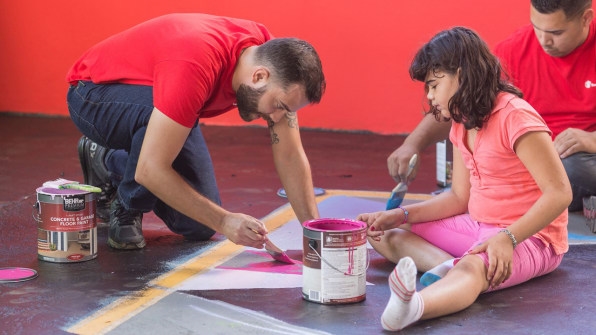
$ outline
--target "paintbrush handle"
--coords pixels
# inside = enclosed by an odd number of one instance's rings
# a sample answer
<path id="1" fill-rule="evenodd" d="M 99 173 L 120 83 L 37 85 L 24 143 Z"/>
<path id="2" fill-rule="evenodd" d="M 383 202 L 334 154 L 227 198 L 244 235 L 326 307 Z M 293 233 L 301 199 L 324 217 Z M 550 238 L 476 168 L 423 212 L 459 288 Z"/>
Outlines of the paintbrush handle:
<path id="1" fill-rule="evenodd" d="M 269 239 L 265 244 L 265 249 L 269 251 L 272 251 L 278 253 L 282 253 L 283 251 L 272 242 Z"/>
<path id="2" fill-rule="evenodd" d="M 395 193 L 399 191 L 405 186 L 407 185 L 403 182 L 401 182 L 397 184 L 392 191 L 392 193 Z"/>
<path id="3" fill-rule="evenodd" d="M 414 154 L 411 158 L 409 162 L 408 169 L 407 173 L 406 178 L 411 174 L 417 162 L 418 156 L 417 154 Z"/>

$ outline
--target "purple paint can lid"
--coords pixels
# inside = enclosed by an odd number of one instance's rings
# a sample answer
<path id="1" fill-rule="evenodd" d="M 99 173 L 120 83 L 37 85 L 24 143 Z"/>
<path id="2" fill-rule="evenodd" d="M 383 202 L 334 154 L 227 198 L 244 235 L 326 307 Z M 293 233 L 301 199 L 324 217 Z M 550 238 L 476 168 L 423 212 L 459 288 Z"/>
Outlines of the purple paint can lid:
<path id="1" fill-rule="evenodd" d="M 76 189 L 60 189 L 48 187 L 40 187 L 36 189 L 37 194 L 38 193 L 48 195 L 71 195 L 86 194 L 90 192 Z"/>
<path id="2" fill-rule="evenodd" d="M 3 268 L 0 268 L 0 283 L 19 282 L 30 280 L 36 278 L 38 275 L 37 271 L 28 268 L 16 267 L 7 267 Z"/>

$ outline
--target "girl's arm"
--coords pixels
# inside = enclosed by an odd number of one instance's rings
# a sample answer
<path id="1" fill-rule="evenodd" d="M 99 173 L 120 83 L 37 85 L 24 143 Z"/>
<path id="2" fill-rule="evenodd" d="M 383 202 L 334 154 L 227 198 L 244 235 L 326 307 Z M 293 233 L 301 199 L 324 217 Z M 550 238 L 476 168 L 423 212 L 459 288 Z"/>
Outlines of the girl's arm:
<path id="1" fill-rule="evenodd" d="M 465 166 L 461 155 L 458 149 L 453 147 L 453 163 L 452 184 L 451 189 L 444 192 L 426 201 L 405 206 L 391 210 L 369 213 L 360 214 L 356 219 L 366 222 L 369 227 L 368 236 L 378 240 L 384 231 L 399 227 L 409 230 L 409 225 L 419 222 L 425 222 L 450 217 L 467 212 L 470 191 L 469 172 Z M 408 211 L 407 223 L 405 212 Z"/>
<path id="2" fill-rule="evenodd" d="M 541 190 L 542 194 L 523 216 L 507 228 L 518 244 L 535 234 L 548 225 L 568 207 L 572 198 L 572 193 L 568 178 L 561 161 L 556 152 L 550 137 L 546 132 L 530 132 L 521 136 L 514 145 L 515 152 L 532 176 Z M 498 233 L 479 246 L 472 249 L 471 253 L 487 252 L 489 260 L 489 266 L 487 276 L 491 286 L 495 287 L 510 277 L 512 268 L 513 244 L 511 237 L 504 233 Z"/>
<path id="3" fill-rule="evenodd" d="M 404 206 L 409 212 L 408 223 L 426 222 L 446 218 L 465 213 L 467 212 L 471 186 L 469 178 L 470 178 L 469 170 L 465 166 L 460 152 L 457 147 L 453 147 L 453 160 L 452 183 L 451 188 L 428 200 L 415 204 Z"/>
<path id="4" fill-rule="evenodd" d="M 514 146 L 515 152 L 533 177 L 542 192 L 540 197 L 520 219 L 508 227 L 519 243 L 529 237 L 535 234 L 548 225 L 568 207 L 572 199 L 572 193 L 568 178 L 561 161 L 554 147 L 550 136 L 545 132 L 531 132 L 519 137 Z"/>

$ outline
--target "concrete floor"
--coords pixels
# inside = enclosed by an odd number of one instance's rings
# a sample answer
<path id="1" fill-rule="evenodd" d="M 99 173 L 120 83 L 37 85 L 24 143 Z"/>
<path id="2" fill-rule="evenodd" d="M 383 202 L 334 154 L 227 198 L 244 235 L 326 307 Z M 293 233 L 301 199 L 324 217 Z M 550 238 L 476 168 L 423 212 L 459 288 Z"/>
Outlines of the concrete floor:
<path id="1" fill-rule="evenodd" d="M 60 178 L 82 181 L 76 148 L 80 134 L 68 118 L 26 117 L 0 113 L 0 267 L 23 267 L 35 269 L 40 276 L 24 283 L 0 283 L 0 334 L 66 334 L 72 326 L 123 297 L 139 295 L 146 290 L 148 283 L 226 242 L 218 235 L 208 243 L 192 243 L 170 233 L 156 217 L 149 215 L 144 219 L 144 229 L 148 245 L 143 250 L 130 252 L 115 251 L 106 245 L 107 231 L 105 225 L 98 228 L 99 251 L 97 259 L 71 264 L 45 262 L 37 259 L 37 223 L 31 218 L 37 189 L 44 181 Z M 403 333 L 424 334 L 499 334 L 504 333 L 527 334 L 587 334 L 596 332 L 596 322 L 592 316 L 596 306 L 596 293 L 590 284 L 596 276 L 596 247 L 592 245 L 572 246 L 560 269 L 549 275 L 500 293 L 484 295 L 468 310 L 454 315 L 421 323 Z M 367 290 L 367 298 L 364 302 L 345 306 L 326 306 L 295 299 L 281 305 L 279 297 L 292 296 L 297 292 L 291 289 L 259 290 L 240 290 L 185 292 L 184 297 L 168 296 L 152 315 L 176 313 L 175 307 L 183 299 L 200 299 L 204 302 L 221 301 L 239 307 L 259 306 L 263 312 L 291 324 L 334 334 L 382 333 L 378 320 L 388 297 L 386 278 L 394 265 L 374 254 L 367 275 L 367 280 L 376 285 Z M 268 132 L 263 128 L 206 126 L 203 131 L 212 153 L 224 208 L 262 218 L 287 202 L 276 194 L 280 187 L 271 158 Z M 363 133 L 351 133 L 303 130 L 303 142 L 311 163 L 315 185 L 324 189 L 378 191 L 389 191 L 395 186 L 386 169 L 386 156 L 403 141 L 404 136 L 386 136 Z M 428 193 L 435 191 L 434 150 L 430 149 L 422 155 L 423 168 L 410 188 L 411 193 Z M 133 322 L 143 315 L 144 311 L 111 333 L 117 334 L 160 333 L 155 329 L 144 329 Z M 169 328 L 168 333 L 176 334 L 184 332 Z"/>

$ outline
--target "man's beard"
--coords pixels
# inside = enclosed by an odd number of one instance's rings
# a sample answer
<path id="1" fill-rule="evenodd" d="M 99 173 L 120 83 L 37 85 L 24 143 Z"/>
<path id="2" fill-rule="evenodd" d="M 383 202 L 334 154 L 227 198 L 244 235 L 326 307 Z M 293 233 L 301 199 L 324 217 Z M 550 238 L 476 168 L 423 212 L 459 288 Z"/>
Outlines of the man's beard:
<path id="1" fill-rule="evenodd" d="M 255 118 L 254 116 L 260 114 L 258 110 L 258 104 L 260 99 L 266 90 L 266 85 L 258 89 L 255 89 L 245 84 L 241 84 L 236 92 L 237 107 L 240 115 L 243 120 L 247 122 L 251 122 Z"/>

